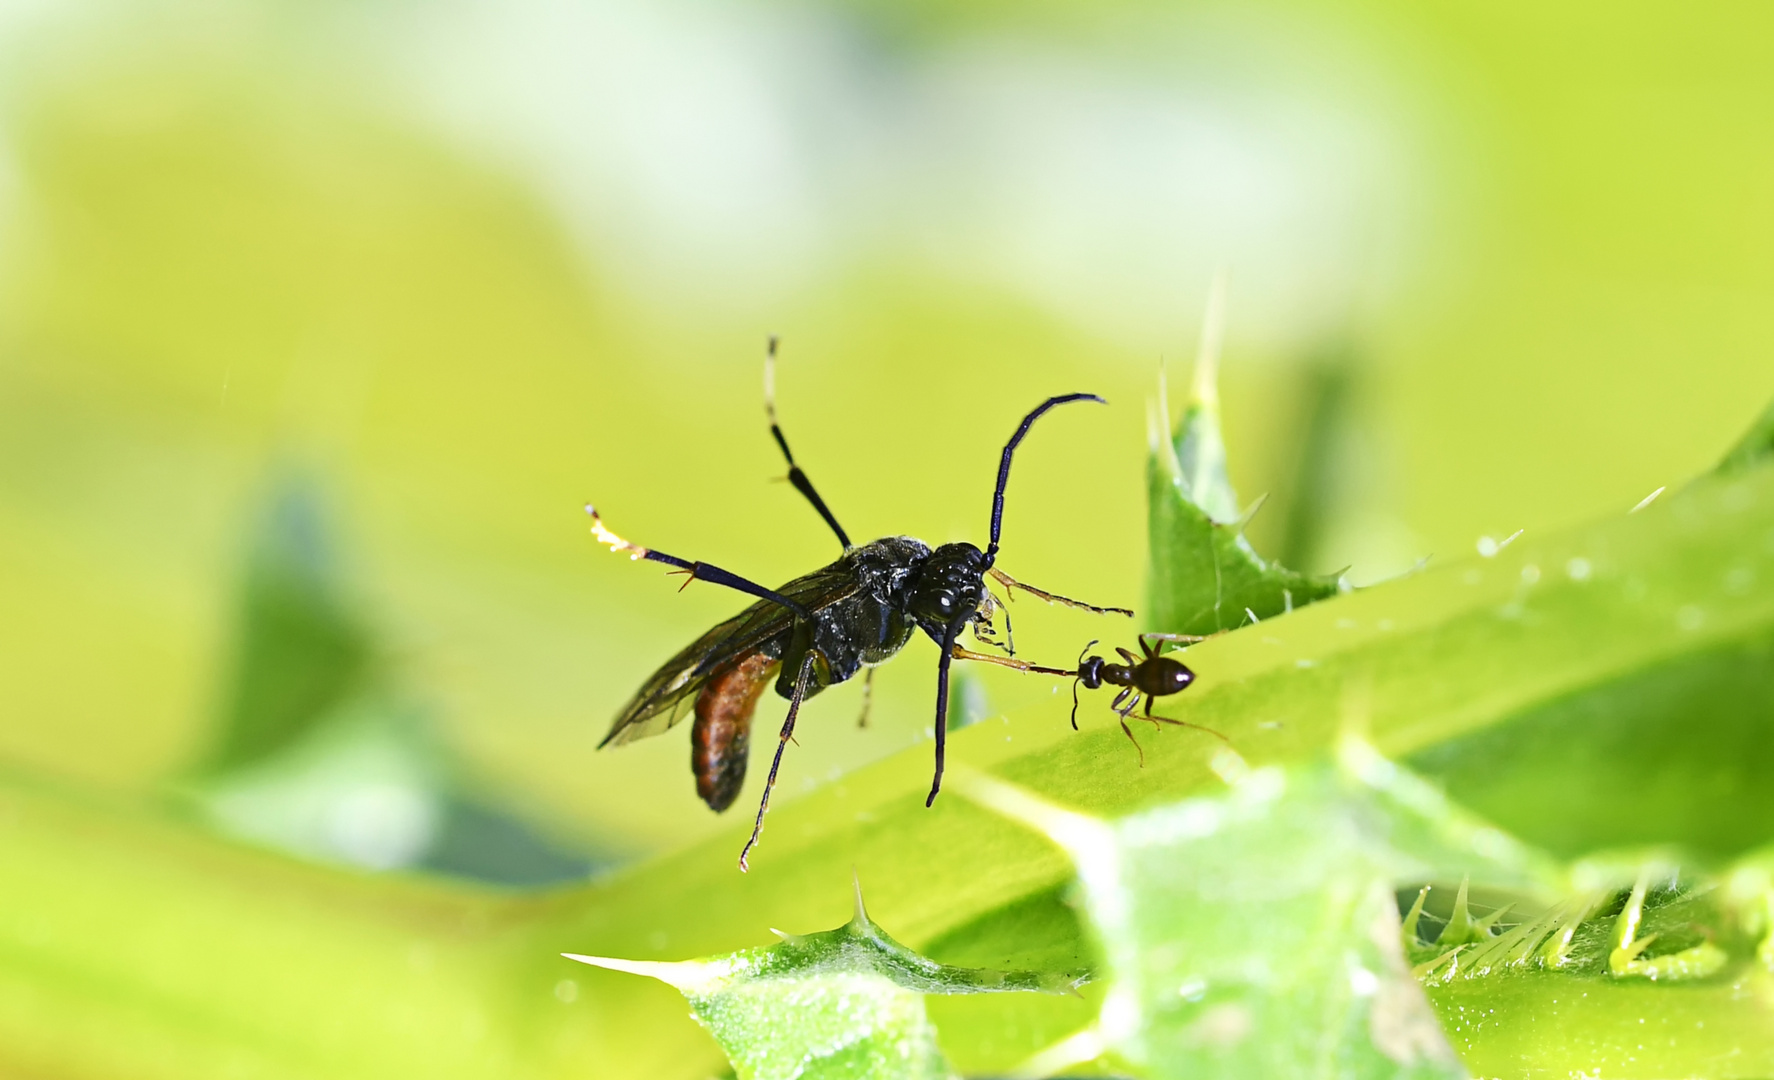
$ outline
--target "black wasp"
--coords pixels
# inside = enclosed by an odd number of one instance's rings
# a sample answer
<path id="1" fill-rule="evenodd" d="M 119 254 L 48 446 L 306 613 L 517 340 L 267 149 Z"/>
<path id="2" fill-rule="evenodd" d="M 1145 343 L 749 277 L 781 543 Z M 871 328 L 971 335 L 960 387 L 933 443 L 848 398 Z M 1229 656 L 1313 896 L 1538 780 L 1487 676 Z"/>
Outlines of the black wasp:
<path id="1" fill-rule="evenodd" d="M 1025 672 L 1073 678 L 1072 728 L 1077 730 L 1078 686 L 1094 690 L 1106 684 L 1122 687 L 1109 707 L 1117 714 L 1123 732 L 1135 746 L 1143 768 L 1143 751 L 1127 722 L 1134 709 L 1143 703 L 1143 718 L 1157 726 L 1162 723 L 1196 729 L 1224 740 L 1225 735 L 1201 725 L 1151 713 L 1155 699 L 1180 693 L 1194 681 L 1194 673 L 1181 662 L 1162 653 L 1163 643 L 1191 643 L 1206 640 L 1199 636 L 1154 632 L 1140 634 L 1141 657 L 1117 646 L 1116 651 L 1126 663 L 1114 663 L 1099 655 L 1086 656 L 1098 642 L 1093 640 L 1081 651 L 1077 669 L 1063 669 L 1033 664 L 1018 659 L 958 650 L 956 657 L 990 663 Z"/>
<path id="2" fill-rule="evenodd" d="M 788 479 L 822 517 L 844 549 L 837 561 L 773 590 L 708 563 L 688 560 L 625 541 L 607 529 L 591 505 L 593 535 L 619 553 L 667 564 L 689 578 L 726 586 L 759 598 L 759 602 L 706 632 L 657 670 L 622 709 L 601 745 L 622 744 L 666 731 L 693 711 L 692 768 L 700 797 L 715 811 L 727 810 L 741 788 L 746 771 L 751 720 L 763 691 L 774 675 L 776 693 L 790 701 L 752 831 L 738 861 L 743 871 L 759 836 L 781 760 L 803 700 L 895 656 L 919 628 L 940 647 L 935 714 L 935 769 L 927 806 L 933 802 L 942 784 L 950 665 L 963 629 L 989 627 L 990 614 L 999 606 L 983 580 L 989 575 L 1007 590 L 1017 587 L 1050 602 L 1131 616 L 1126 609 L 1100 608 L 1026 586 L 996 568 L 1005 493 L 1014 451 L 1038 418 L 1059 405 L 1082 401 L 1105 403 L 1098 395 L 1075 393 L 1050 397 L 1025 416 L 1002 451 L 990 517 L 990 539 L 984 551 L 964 541 L 931 548 L 913 537 L 893 536 L 855 546 L 795 460 L 775 416 L 772 369 L 777 342 L 772 338 L 765 362 L 766 412 L 772 435 L 789 465 Z"/>

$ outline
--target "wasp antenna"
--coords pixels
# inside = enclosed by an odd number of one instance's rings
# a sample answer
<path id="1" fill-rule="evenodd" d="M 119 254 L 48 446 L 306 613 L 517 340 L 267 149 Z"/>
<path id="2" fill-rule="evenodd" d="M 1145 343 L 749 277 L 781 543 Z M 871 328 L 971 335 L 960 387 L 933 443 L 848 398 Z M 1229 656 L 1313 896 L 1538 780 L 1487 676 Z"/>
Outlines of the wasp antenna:
<path id="1" fill-rule="evenodd" d="M 770 334 L 767 340 L 766 360 L 764 367 L 764 394 L 766 414 L 774 430 L 777 423 L 775 407 L 775 364 L 779 343 L 778 335 Z"/>
<path id="2" fill-rule="evenodd" d="M 850 539 L 795 459 L 779 423 L 775 405 L 775 363 L 779 340 L 775 334 L 768 338 L 764 375 L 765 408 L 771 434 L 789 467 L 788 479 L 802 496 L 806 498 L 832 531 L 846 552 L 852 547 Z"/>
<path id="3" fill-rule="evenodd" d="M 1005 495 L 1014 451 L 1027 434 L 1034 422 L 1047 412 L 1060 405 L 1077 401 L 1089 401 L 1107 405 L 1106 400 L 1099 396 L 1087 393 L 1074 393 L 1049 398 L 1024 417 L 1014 434 L 1003 449 L 993 499 L 988 546 L 985 553 L 985 566 L 989 569 L 993 564 L 1000 545 L 1001 522 Z"/>
<path id="4" fill-rule="evenodd" d="M 591 532 L 597 540 L 610 546 L 613 552 L 629 554 L 632 561 L 646 558 L 650 554 L 649 549 L 623 539 L 611 531 L 604 525 L 598 512 L 593 504 L 587 503 L 585 509 L 591 519 Z"/>

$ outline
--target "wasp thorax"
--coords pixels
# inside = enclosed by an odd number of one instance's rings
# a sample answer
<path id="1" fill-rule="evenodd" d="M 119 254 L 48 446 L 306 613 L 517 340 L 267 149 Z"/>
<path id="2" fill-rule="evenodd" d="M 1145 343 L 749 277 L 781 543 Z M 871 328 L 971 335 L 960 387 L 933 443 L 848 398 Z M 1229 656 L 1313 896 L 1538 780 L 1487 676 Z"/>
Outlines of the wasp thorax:
<path id="1" fill-rule="evenodd" d="M 985 566 L 983 552 L 969 543 L 951 543 L 937 547 L 918 569 L 910 585 L 908 603 L 911 614 L 922 624 L 948 624 L 958 617 L 970 615 L 979 607 L 984 595 L 983 577 Z"/>

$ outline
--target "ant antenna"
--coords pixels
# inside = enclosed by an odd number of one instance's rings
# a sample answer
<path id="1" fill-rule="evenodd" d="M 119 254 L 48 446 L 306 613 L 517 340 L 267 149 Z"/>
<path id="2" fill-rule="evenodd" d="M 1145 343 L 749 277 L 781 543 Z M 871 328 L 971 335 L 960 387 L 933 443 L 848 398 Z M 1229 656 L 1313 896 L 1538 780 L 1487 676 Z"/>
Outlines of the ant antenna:
<path id="1" fill-rule="evenodd" d="M 1098 644 L 1098 640 L 1093 639 L 1081 650 L 1078 660 L 1078 674 L 1074 676 L 1072 689 L 1073 703 L 1071 714 L 1071 725 L 1074 731 L 1078 730 L 1076 714 L 1079 705 L 1078 686 L 1081 680 L 1086 656 L 1093 647 Z"/>
<path id="2" fill-rule="evenodd" d="M 1013 453 L 1038 418 L 1056 406 L 1076 401 L 1090 401 L 1107 405 L 1106 400 L 1094 394 L 1074 393 L 1049 398 L 1025 417 L 1003 450 L 994 494 L 989 543 L 984 555 L 984 565 L 987 570 L 993 566 L 1000 544 L 1001 523 L 1005 495 Z"/>

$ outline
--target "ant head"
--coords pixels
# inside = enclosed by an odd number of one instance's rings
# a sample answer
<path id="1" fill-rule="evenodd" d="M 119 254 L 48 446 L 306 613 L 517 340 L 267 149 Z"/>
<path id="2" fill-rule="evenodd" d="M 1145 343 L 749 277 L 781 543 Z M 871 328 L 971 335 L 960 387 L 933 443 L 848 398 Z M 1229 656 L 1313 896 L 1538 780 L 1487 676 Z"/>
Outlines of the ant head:
<path id="1" fill-rule="evenodd" d="M 1180 692 L 1194 681 L 1194 673 L 1181 663 L 1168 657 L 1158 657 L 1146 660 L 1142 666 L 1141 678 L 1146 693 L 1156 696 L 1164 696 Z"/>
<path id="2" fill-rule="evenodd" d="M 937 547 L 916 571 L 909 588 L 908 607 L 913 619 L 935 636 L 938 628 L 972 616 L 978 609 L 984 597 L 983 575 L 987 568 L 984 553 L 969 543 L 950 543 Z"/>
<path id="3" fill-rule="evenodd" d="M 1081 658 L 1076 679 L 1089 689 L 1098 689 L 1102 684 L 1102 670 L 1104 666 L 1104 659 L 1099 656 L 1092 656 L 1086 659 Z"/>

